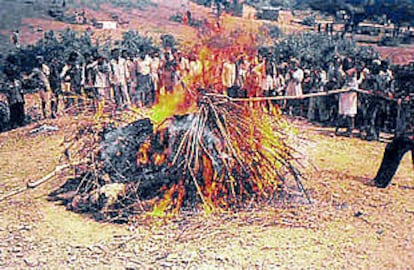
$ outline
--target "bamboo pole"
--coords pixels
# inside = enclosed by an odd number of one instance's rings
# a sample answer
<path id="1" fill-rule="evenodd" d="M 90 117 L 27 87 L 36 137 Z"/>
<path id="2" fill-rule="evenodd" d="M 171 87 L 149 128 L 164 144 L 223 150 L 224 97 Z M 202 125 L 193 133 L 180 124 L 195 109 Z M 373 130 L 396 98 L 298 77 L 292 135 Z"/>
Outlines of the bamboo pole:
<path id="1" fill-rule="evenodd" d="M 21 187 L 8 193 L 1 197 L 0 198 L 0 202 L 1 202 L 9 198 L 24 192 L 29 189 L 33 189 L 46 182 L 50 180 L 65 169 L 70 167 L 72 165 L 66 164 L 58 166 L 57 166 L 54 171 L 51 172 L 40 179 L 33 182 L 28 182 L 26 186 L 25 187 Z"/>
<path id="2" fill-rule="evenodd" d="M 281 100 L 290 100 L 305 99 L 315 97 L 327 96 L 329 95 L 345 93 L 350 92 L 355 92 L 365 94 L 373 95 L 372 91 L 360 89 L 345 88 L 343 89 L 336 89 L 328 91 L 313 93 L 306 94 L 298 96 L 285 96 L 265 97 L 261 97 L 239 98 L 234 98 L 228 97 L 230 101 L 237 102 L 244 102 L 249 101 L 258 102 L 262 101 Z"/>

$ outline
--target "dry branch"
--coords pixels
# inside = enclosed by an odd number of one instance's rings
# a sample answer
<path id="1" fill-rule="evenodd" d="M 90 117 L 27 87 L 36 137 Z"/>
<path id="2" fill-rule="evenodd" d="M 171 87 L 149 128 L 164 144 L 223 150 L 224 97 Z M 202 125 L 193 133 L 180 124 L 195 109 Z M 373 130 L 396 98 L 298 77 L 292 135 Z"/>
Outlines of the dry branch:
<path id="1" fill-rule="evenodd" d="M 55 168 L 55 170 L 36 181 L 27 183 L 27 188 L 31 188 L 31 189 L 35 188 L 44 183 L 50 180 L 59 173 L 63 171 L 65 169 L 71 166 L 70 164 L 63 164 L 65 165 L 60 165 Z"/>
<path id="2" fill-rule="evenodd" d="M 65 169 L 71 166 L 72 165 L 66 164 L 62 165 L 60 165 L 55 168 L 55 170 L 50 173 L 46 175 L 40 179 L 33 182 L 28 182 L 26 186 L 27 187 L 21 187 L 16 190 L 12 191 L 0 198 L 0 202 L 19 194 L 29 189 L 33 189 L 46 182 L 50 180 L 59 173 L 63 171 Z"/>

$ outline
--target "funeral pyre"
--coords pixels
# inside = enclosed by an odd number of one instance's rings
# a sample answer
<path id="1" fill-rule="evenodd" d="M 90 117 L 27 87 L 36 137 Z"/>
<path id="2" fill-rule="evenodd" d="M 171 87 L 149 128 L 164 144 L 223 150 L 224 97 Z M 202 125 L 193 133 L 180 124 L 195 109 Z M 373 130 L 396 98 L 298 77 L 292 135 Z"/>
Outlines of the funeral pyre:
<path id="1" fill-rule="evenodd" d="M 292 131 L 277 106 L 265 113 L 265 106 L 244 102 L 235 102 L 217 90 L 217 78 L 215 66 L 222 66 L 218 56 L 234 51 L 232 47 L 210 49 L 209 45 L 196 50 L 204 70 L 198 74 L 190 74 L 182 79 L 173 92 L 161 95 L 156 105 L 149 110 L 133 109 L 125 113 L 118 119 L 101 116 L 99 121 L 85 121 L 80 123 L 78 131 L 66 140 L 67 145 L 66 158 L 74 165 L 65 184 L 51 194 L 50 198 L 61 200 L 73 211 L 93 213 L 97 218 L 109 218 L 120 221 L 125 221 L 136 213 L 151 213 L 155 215 L 163 215 L 167 213 L 177 213 L 183 210 L 203 210 L 207 212 L 226 210 L 252 204 L 277 201 L 289 194 L 292 188 L 301 194 L 304 192 L 300 176 L 298 154 L 291 145 Z M 241 47 L 239 43 L 235 43 L 238 49 L 250 49 Z"/>

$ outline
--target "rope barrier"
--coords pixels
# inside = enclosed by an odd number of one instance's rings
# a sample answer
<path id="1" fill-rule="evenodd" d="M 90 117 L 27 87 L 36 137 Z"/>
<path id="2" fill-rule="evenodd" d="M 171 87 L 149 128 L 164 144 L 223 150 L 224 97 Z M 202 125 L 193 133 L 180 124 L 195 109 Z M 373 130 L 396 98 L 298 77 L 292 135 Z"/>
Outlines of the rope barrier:
<path id="1" fill-rule="evenodd" d="M 327 96 L 329 95 L 345 93 L 350 92 L 355 92 L 363 94 L 378 96 L 379 97 L 390 100 L 395 100 L 388 97 L 376 95 L 372 91 L 361 89 L 347 88 L 343 88 L 345 89 L 336 89 L 328 91 L 313 93 L 305 94 L 298 96 L 283 96 L 265 97 L 261 97 L 239 98 L 235 98 L 229 97 L 227 98 L 231 101 L 238 102 L 250 102 L 248 101 L 257 102 L 263 101 L 284 100 L 298 100 L 310 98 L 315 97 Z"/>

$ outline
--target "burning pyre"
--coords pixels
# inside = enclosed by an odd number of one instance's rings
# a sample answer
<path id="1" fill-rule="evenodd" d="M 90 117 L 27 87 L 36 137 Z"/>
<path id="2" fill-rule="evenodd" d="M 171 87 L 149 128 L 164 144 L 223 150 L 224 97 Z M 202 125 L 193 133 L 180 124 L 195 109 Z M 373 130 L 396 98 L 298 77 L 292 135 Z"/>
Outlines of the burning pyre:
<path id="1" fill-rule="evenodd" d="M 101 218 L 112 218 L 121 221 L 136 213 L 151 212 L 155 215 L 163 215 L 167 213 L 176 213 L 184 209 L 202 209 L 207 212 L 225 210 L 253 203 L 276 200 L 289 193 L 289 188 L 295 186 L 296 190 L 303 191 L 298 166 L 297 152 L 289 146 L 290 130 L 277 107 L 270 113 L 263 110 L 262 106 L 256 106 L 243 102 L 235 102 L 215 90 L 217 76 L 215 66 L 221 66 L 221 62 L 215 62 L 217 55 L 231 51 L 229 47 L 212 49 L 207 46 L 198 50 L 204 68 L 202 73 L 184 77 L 173 93 L 161 96 L 157 105 L 145 114 L 139 109 L 126 123 L 103 117 L 98 123 L 89 120 L 81 124 L 78 133 L 67 139 L 68 147 L 65 153 L 70 162 L 77 164 L 72 172 L 72 176 L 62 187 L 50 194 L 50 198 L 61 200 L 72 210 L 79 212 L 90 212 Z"/>

